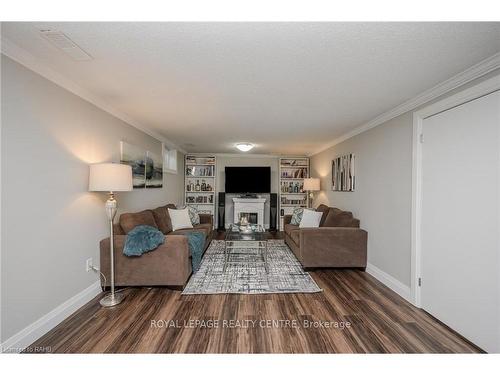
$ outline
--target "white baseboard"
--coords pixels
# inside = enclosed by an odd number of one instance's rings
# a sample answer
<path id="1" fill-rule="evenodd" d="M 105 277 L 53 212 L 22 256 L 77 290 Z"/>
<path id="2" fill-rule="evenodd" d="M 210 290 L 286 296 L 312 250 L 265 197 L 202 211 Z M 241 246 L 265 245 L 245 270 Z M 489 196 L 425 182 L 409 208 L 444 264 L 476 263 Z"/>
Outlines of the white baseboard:
<path id="1" fill-rule="evenodd" d="M 96 282 L 63 303 L 50 312 L 16 334 L 4 341 L 1 345 L 1 352 L 14 353 L 18 353 L 34 342 L 67 318 L 77 310 L 99 294 L 101 292 L 100 281 Z"/>
<path id="2" fill-rule="evenodd" d="M 372 264 L 368 263 L 365 271 L 389 288 L 398 294 L 402 297 L 409 302 L 413 304 L 411 297 L 411 288 L 380 269 Z"/>

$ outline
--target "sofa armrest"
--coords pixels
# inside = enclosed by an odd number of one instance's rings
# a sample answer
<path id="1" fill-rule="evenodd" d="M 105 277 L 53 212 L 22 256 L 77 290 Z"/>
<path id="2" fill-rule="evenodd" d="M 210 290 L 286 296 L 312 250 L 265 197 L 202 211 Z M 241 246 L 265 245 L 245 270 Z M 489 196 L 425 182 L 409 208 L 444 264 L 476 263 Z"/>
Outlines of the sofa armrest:
<path id="1" fill-rule="evenodd" d="M 302 228 L 299 233 L 300 253 L 304 267 L 366 267 L 367 261 L 367 232 L 363 229 L 348 227 L 322 227 L 318 228 Z"/>
<path id="2" fill-rule="evenodd" d="M 165 236 L 165 242 L 156 249 L 146 253 L 138 257 L 127 257 L 123 253 L 126 235 L 114 235 L 115 282 L 116 286 L 137 286 L 160 285 L 184 285 L 191 274 L 191 266 L 190 255 L 187 237 L 183 235 L 171 235 Z M 100 241 L 100 266 L 101 272 L 106 276 L 106 285 L 109 286 L 110 280 L 110 240 L 109 237 Z"/>
<path id="3" fill-rule="evenodd" d="M 284 221 L 283 223 L 284 225 L 289 224 L 291 223 L 292 215 L 284 215 Z"/>
<path id="4" fill-rule="evenodd" d="M 211 224 L 213 228 L 213 215 L 209 214 L 199 214 L 200 220 L 200 224 Z"/>

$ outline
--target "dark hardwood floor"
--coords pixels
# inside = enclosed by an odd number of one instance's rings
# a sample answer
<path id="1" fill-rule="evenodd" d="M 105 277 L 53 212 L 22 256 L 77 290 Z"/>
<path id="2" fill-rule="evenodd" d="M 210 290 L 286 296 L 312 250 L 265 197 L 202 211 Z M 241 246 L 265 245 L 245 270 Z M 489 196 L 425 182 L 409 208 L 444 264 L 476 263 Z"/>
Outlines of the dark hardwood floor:
<path id="1" fill-rule="evenodd" d="M 125 291 L 127 297 L 121 305 L 106 309 L 100 307 L 98 296 L 51 331 L 31 345 L 30 349 L 42 347 L 53 353 L 471 353 L 481 351 L 476 347 L 423 311 L 414 307 L 368 274 L 361 270 L 315 270 L 311 275 L 324 292 L 312 294 L 226 295 L 196 295 L 182 296 L 181 292 L 163 288 L 130 288 Z M 348 328 L 318 326 L 306 327 L 304 321 L 320 323 L 331 322 L 342 322 L 351 324 Z M 219 328 L 213 327 L 196 327 L 196 321 L 219 324 Z M 239 321 L 241 326 L 222 328 L 223 322 Z M 161 327 L 159 321 L 172 321 L 180 327 Z M 267 324 L 278 325 L 268 329 Z M 248 321 L 256 321 L 255 327 Z M 273 238 L 281 238 L 280 233 Z"/>

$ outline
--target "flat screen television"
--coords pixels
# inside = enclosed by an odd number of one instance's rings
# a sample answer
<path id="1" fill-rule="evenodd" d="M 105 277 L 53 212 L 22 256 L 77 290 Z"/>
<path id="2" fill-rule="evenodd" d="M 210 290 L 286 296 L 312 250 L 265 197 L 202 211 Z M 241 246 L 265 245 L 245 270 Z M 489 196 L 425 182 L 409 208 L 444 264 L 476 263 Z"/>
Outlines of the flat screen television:
<path id="1" fill-rule="evenodd" d="M 225 167 L 225 193 L 270 193 L 271 189 L 271 167 Z"/>

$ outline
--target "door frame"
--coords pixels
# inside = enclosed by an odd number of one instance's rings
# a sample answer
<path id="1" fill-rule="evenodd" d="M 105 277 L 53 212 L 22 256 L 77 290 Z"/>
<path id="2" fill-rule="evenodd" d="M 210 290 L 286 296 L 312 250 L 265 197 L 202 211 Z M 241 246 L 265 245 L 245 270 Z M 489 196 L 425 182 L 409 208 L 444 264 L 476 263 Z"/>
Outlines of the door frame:
<path id="1" fill-rule="evenodd" d="M 415 306 L 421 307 L 421 289 L 418 282 L 421 275 L 421 231 L 422 209 L 422 141 L 421 141 L 423 122 L 426 118 L 437 114 L 494 92 L 500 90 L 500 74 L 474 86 L 437 102 L 429 105 L 413 113 L 412 162 L 412 196 L 411 219 L 411 300 Z"/>

